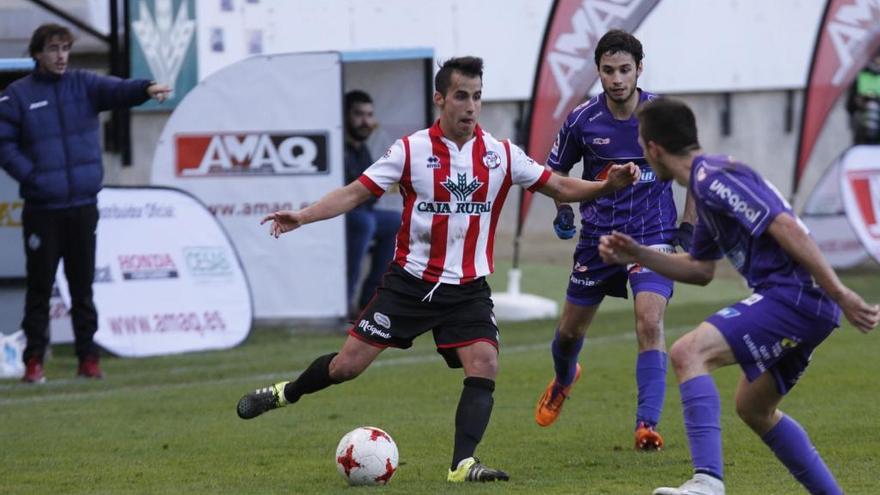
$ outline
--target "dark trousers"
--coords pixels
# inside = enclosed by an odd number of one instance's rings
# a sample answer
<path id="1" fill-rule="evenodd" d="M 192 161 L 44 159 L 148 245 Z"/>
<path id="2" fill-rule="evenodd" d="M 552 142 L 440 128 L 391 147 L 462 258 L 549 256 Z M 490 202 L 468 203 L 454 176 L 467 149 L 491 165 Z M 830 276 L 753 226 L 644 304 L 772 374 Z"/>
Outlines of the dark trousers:
<path id="1" fill-rule="evenodd" d="M 56 210 L 32 210 L 25 205 L 22 214 L 22 223 L 26 261 L 26 277 L 27 285 L 24 316 L 21 326 L 27 338 L 27 344 L 23 356 L 26 363 L 32 356 L 42 359 L 49 344 L 49 304 L 59 260 L 63 259 L 65 275 L 68 282 L 72 305 L 71 316 L 77 356 L 82 359 L 88 356 L 98 356 L 98 350 L 92 338 L 97 329 L 97 313 L 93 300 L 92 286 L 95 268 L 96 232 L 98 217 L 97 205 L 92 205 Z"/>
<path id="2" fill-rule="evenodd" d="M 347 241 L 346 251 L 347 263 L 347 300 L 358 312 L 368 303 L 381 283 L 382 277 L 393 258 L 397 231 L 401 224 L 401 213 L 397 211 L 374 209 L 363 205 L 347 213 L 345 218 Z M 362 260 L 368 252 L 371 241 L 374 242 L 368 270 L 359 292 L 359 299 L 356 303 L 352 298 L 358 293 L 357 284 L 360 280 Z"/>

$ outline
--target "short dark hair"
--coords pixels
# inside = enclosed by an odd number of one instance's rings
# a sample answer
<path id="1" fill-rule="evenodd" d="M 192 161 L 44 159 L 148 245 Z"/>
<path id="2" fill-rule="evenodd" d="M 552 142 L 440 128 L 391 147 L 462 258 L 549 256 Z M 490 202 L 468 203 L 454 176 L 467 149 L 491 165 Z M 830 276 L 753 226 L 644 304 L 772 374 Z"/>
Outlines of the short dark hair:
<path id="1" fill-rule="evenodd" d="M 639 124 L 639 131 L 644 142 L 652 141 L 660 145 L 668 152 L 674 154 L 683 154 L 699 147 L 697 127 L 694 112 L 683 102 L 669 98 L 657 98 L 643 104 L 637 112 Z"/>
<path id="2" fill-rule="evenodd" d="M 34 58 L 36 54 L 42 52 L 47 41 L 53 37 L 57 36 L 72 44 L 75 39 L 72 33 L 67 27 L 53 23 L 46 23 L 36 28 L 32 34 L 28 49 L 31 57 Z"/>
<path id="3" fill-rule="evenodd" d="M 445 95 L 451 83 L 452 73 L 456 71 L 468 77 L 479 77 L 482 81 L 483 69 L 483 61 L 481 57 L 465 56 L 451 58 L 442 63 L 434 79 L 434 83 L 436 91 Z"/>
<path id="4" fill-rule="evenodd" d="M 596 67 L 599 67 L 601 57 L 606 54 L 614 54 L 620 52 L 630 53 L 638 67 L 644 56 L 643 48 L 641 42 L 631 34 L 619 29 L 612 29 L 602 36 L 596 46 L 594 54 Z"/>
<path id="5" fill-rule="evenodd" d="M 344 97 L 344 111 L 346 115 L 355 104 L 373 103 L 371 96 L 363 90 L 355 89 L 346 93 Z"/>

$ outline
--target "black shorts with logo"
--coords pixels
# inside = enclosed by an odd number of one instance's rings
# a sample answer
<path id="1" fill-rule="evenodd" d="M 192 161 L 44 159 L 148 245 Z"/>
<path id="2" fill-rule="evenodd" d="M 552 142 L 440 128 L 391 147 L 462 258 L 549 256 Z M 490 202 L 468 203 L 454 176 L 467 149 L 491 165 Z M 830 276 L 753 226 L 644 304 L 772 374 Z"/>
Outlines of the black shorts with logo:
<path id="1" fill-rule="evenodd" d="M 490 287 L 484 277 L 463 285 L 441 284 L 435 289 L 435 284 L 412 276 L 396 263 L 392 263 L 375 295 L 362 312 L 349 331 L 350 335 L 377 347 L 410 348 L 415 337 L 432 330 L 437 350 L 451 368 L 463 367 L 455 349 L 482 341 L 487 342 L 498 348 L 499 342 L 499 332 L 494 318 Z M 430 300 L 424 298 L 433 290 Z"/>

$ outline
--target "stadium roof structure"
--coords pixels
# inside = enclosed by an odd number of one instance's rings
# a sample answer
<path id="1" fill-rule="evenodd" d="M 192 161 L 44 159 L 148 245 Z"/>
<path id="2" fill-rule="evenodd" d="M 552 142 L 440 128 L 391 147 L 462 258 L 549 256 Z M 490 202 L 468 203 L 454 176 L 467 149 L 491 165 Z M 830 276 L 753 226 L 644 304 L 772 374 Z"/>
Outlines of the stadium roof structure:
<path id="1" fill-rule="evenodd" d="M 418 47 L 414 48 L 391 49 L 377 50 L 367 50 L 345 51 L 340 52 L 342 62 L 384 61 L 403 60 L 411 59 L 428 58 L 430 59 L 434 57 L 434 49 L 427 47 Z"/>
<path id="2" fill-rule="evenodd" d="M 8 58 L 4 59 L 0 59 L 0 72 L 18 72 L 29 71 L 34 68 L 34 60 L 29 58 Z"/>

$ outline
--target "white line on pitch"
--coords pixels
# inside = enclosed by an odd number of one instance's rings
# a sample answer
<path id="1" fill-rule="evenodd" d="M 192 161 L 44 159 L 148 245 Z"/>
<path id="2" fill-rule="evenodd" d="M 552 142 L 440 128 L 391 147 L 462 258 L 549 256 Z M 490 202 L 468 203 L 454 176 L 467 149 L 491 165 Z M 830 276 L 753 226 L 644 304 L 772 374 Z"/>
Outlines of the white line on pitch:
<path id="1" fill-rule="evenodd" d="M 8 405 L 88 399 L 135 391 L 166 390 L 184 389 L 191 387 L 269 381 L 278 380 L 279 376 L 297 376 L 304 370 L 296 370 L 289 372 L 276 372 L 218 379 L 166 384 L 146 385 L 124 385 L 118 388 L 25 397 L 0 399 L 0 405 Z M 379 359 L 369 367 L 381 367 L 426 363 L 437 358 L 435 353 Z M 20 390 L 26 387 L 39 387 L 43 389 L 58 388 L 68 385 L 83 382 L 79 379 L 58 379 L 41 385 L 25 384 L 0 385 L 0 391 L 16 389 Z M 589 336 L 585 345 L 589 346 L 635 340 L 634 332 L 590 338 Z M 522 345 L 502 346 L 502 355 L 516 354 L 549 348 L 549 342 Z M 665 330 L 668 337 L 676 336 L 694 327 L 688 326 Z"/>

